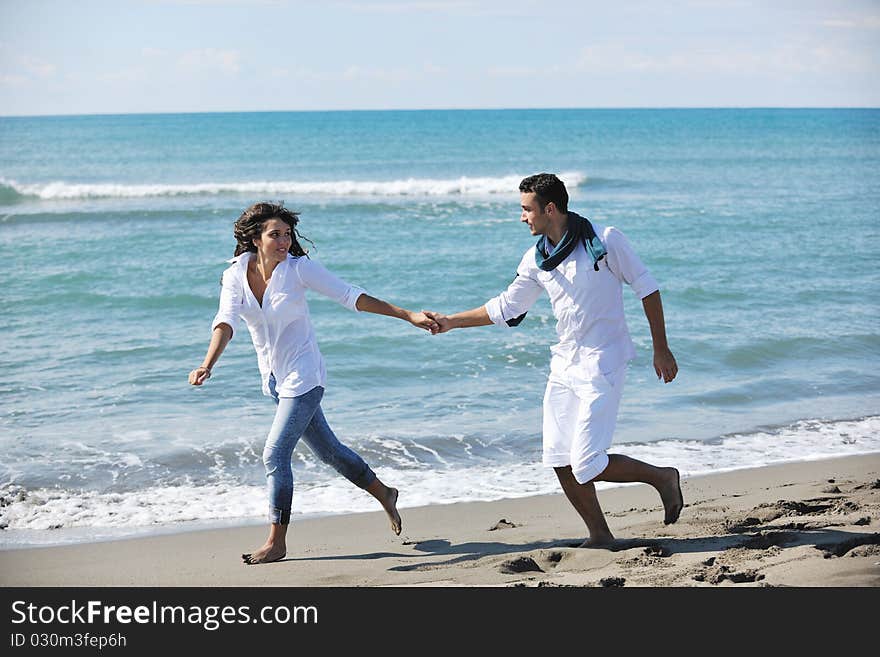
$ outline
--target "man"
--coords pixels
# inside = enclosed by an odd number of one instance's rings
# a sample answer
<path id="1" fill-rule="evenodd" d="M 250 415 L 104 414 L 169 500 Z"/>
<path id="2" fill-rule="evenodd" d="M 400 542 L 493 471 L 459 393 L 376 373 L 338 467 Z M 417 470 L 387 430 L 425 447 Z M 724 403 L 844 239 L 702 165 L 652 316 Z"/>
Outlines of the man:
<path id="1" fill-rule="evenodd" d="M 614 541 L 596 495 L 594 481 L 649 483 L 660 493 L 665 512 L 664 524 L 676 523 L 683 506 L 678 470 L 661 468 L 622 455 L 606 453 L 611 444 L 628 361 L 636 355 L 625 320 L 621 286 L 625 281 L 641 299 L 652 333 L 655 373 L 667 384 L 677 376 L 677 364 L 667 344 L 659 287 L 619 229 L 595 225 L 568 209 L 568 194 L 562 181 L 552 174 L 542 173 L 525 178 L 520 184 L 522 215 L 532 234 L 540 237 L 537 246 L 526 251 L 518 267 L 516 277 L 507 290 L 480 307 L 447 316 L 426 312 L 440 324 L 440 333 L 453 329 L 494 324 L 503 327 L 515 326 L 544 291 L 548 293 L 557 323 L 558 343 L 551 348 L 552 357 L 543 406 L 543 464 L 554 468 L 564 493 L 587 525 L 589 536 L 581 547 L 606 546 Z"/>

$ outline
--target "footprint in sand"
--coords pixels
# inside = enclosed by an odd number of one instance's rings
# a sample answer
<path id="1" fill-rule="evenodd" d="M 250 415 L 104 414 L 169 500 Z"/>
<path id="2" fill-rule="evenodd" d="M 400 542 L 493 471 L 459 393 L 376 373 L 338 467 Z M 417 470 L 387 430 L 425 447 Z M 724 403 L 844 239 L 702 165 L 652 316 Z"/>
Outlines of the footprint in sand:
<path id="1" fill-rule="evenodd" d="M 816 546 L 816 548 L 823 551 L 826 558 L 840 557 L 853 550 L 862 546 L 873 546 L 880 545 L 880 533 L 874 533 L 874 534 L 859 536 L 835 544 Z"/>
<path id="2" fill-rule="evenodd" d="M 742 543 L 741 547 L 752 549 L 765 549 L 777 546 L 783 546 L 797 541 L 799 537 L 791 532 L 760 532 Z"/>
<path id="3" fill-rule="evenodd" d="M 660 545 L 651 545 L 644 548 L 643 554 L 650 557 L 661 557 L 659 558 L 667 557 L 671 554 L 669 550 Z"/>
<path id="4" fill-rule="evenodd" d="M 524 572 L 529 572 L 533 571 L 538 572 L 544 572 L 536 562 L 531 557 L 519 557 L 503 562 L 499 567 L 500 572 L 507 574 L 516 574 Z"/>
<path id="5" fill-rule="evenodd" d="M 502 529 L 514 528 L 518 526 L 517 525 L 503 518 L 494 525 L 487 530 L 490 531 L 494 531 Z"/>
<path id="6" fill-rule="evenodd" d="M 562 552 L 552 552 L 546 556 L 546 560 L 554 565 L 559 563 L 563 559 L 564 555 Z"/>
<path id="7" fill-rule="evenodd" d="M 748 583 L 762 580 L 766 577 L 756 570 L 751 569 L 743 571 L 736 571 L 726 565 L 720 565 L 712 567 L 715 563 L 714 558 L 710 558 L 703 563 L 711 567 L 707 570 L 700 570 L 692 575 L 693 581 L 703 582 L 707 581 L 712 584 L 716 585 L 724 581 L 729 581 L 733 583 Z"/>

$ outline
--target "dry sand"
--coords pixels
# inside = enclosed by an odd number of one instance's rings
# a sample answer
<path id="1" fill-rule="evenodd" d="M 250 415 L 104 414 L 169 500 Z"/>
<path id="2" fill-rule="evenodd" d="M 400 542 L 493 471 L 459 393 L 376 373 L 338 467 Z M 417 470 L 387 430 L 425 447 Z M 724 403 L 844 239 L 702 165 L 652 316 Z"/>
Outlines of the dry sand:
<path id="1" fill-rule="evenodd" d="M 678 524 L 664 527 L 659 496 L 645 484 L 600 491 L 600 500 L 619 543 L 614 550 L 575 548 L 585 537 L 585 528 L 562 494 L 483 503 L 466 503 L 402 509 L 404 531 L 395 537 L 383 512 L 295 520 L 289 535 L 287 559 L 273 564 L 246 567 L 239 554 L 260 547 L 265 537 L 265 526 L 181 533 L 111 542 L 0 551 L 0 586 L 324 586 L 592 586 L 669 587 L 768 586 L 871 587 L 880 585 L 880 454 L 775 466 L 685 479 L 681 483 L 686 505 Z"/>

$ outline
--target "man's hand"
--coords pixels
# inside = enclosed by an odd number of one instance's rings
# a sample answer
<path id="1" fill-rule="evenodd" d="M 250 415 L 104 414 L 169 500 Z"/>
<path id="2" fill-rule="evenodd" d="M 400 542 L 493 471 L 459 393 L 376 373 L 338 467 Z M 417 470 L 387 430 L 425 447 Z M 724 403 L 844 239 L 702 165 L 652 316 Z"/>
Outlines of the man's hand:
<path id="1" fill-rule="evenodd" d="M 431 315 L 431 313 L 424 312 L 410 313 L 409 321 L 415 326 L 431 332 L 432 335 L 440 332 L 440 327 L 438 323 Z"/>
<path id="2" fill-rule="evenodd" d="M 425 315 L 435 321 L 438 326 L 437 330 L 433 332 L 435 334 L 447 332 L 453 328 L 451 322 L 447 316 L 433 311 L 424 311 Z"/>
<path id="3" fill-rule="evenodd" d="M 666 349 L 656 350 L 655 349 L 653 363 L 658 379 L 662 378 L 665 383 L 668 383 L 675 379 L 678 371 L 678 366 L 672 353 L 667 347 Z"/>

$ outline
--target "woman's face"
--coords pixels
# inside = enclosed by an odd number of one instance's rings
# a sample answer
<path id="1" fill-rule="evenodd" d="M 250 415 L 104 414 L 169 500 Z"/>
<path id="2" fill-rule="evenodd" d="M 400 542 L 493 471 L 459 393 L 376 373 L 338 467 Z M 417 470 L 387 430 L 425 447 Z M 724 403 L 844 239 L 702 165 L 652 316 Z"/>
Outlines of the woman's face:
<path id="1" fill-rule="evenodd" d="M 290 247 L 292 242 L 292 231 L 290 226 L 285 222 L 276 218 L 268 219 L 264 224 L 260 237 L 253 240 L 255 246 L 263 257 L 280 262 L 286 259 Z"/>

